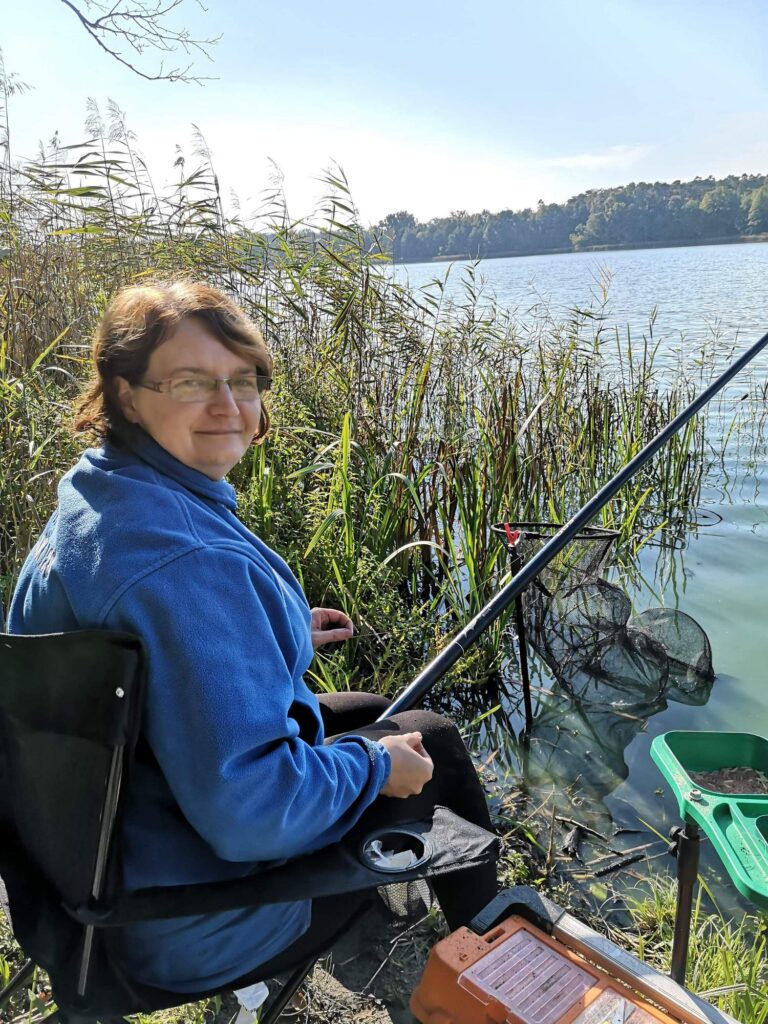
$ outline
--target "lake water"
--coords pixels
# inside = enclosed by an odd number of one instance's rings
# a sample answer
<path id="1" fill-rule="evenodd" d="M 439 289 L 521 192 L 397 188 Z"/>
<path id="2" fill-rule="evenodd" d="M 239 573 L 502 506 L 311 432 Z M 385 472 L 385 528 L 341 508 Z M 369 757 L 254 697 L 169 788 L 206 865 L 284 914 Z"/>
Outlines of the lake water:
<path id="1" fill-rule="evenodd" d="M 768 330 L 768 244 L 745 243 L 741 244 L 550 255 L 488 260 L 475 264 L 475 279 L 486 299 L 494 299 L 525 322 L 546 310 L 557 319 L 566 319 L 573 309 L 590 309 L 602 315 L 606 344 L 616 331 L 623 342 L 629 329 L 636 345 L 644 336 L 659 347 L 659 366 L 691 366 L 705 344 L 716 366 L 727 364 L 735 347 L 756 339 Z M 456 302 L 465 301 L 464 278 L 471 263 L 402 264 L 393 269 L 396 276 L 416 288 L 427 287 L 436 279 L 445 281 L 445 296 Z M 754 362 L 754 371 L 768 372 L 768 352 Z"/>
<path id="2" fill-rule="evenodd" d="M 756 394 L 768 381 L 768 351 L 762 352 L 708 419 L 707 432 L 716 458 L 704 484 L 699 518 L 712 524 L 691 529 L 683 549 L 644 548 L 635 578 L 621 581 L 637 611 L 662 604 L 692 615 L 709 637 L 716 676 L 709 698 L 700 706 L 667 699 L 606 714 L 610 694 L 588 702 L 540 696 L 530 755 L 508 738 L 495 762 L 509 768 L 508 780 L 524 775 L 536 796 L 546 800 L 547 788 L 562 793 L 572 787 L 570 806 L 578 820 L 645 829 L 647 823 L 664 835 L 679 821 L 677 806 L 648 753 L 653 736 L 674 729 L 746 731 L 768 736 L 768 458 L 764 426 L 765 400 Z M 523 320 L 543 306 L 563 318 L 575 307 L 600 310 L 607 336 L 616 329 L 623 345 L 628 325 L 636 342 L 643 334 L 658 344 L 661 365 L 693 368 L 704 345 L 715 368 L 722 369 L 734 355 L 768 331 L 768 245 L 745 244 L 525 257 L 482 261 L 474 270 L 485 296 L 515 311 Z M 400 266 L 393 273 L 419 288 L 448 273 L 446 293 L 454 302 L 464 301 L 463 265 L 428 264 Z M 722 904 L 735 905 L 732 887 L 716 883 L 720 864 L 704 843 L 703 862 Z M 483 725 L 486 749 L 498 746 L 503 730 L 490 719 Z M 738 412 L 740 427 L 725 440 L 726 424 Z M 624 843 L 625 849 L 644 840 L 634 833 Z M 519 723 L 518 709 L 510 706 L 508 722 Z M 653 862 L 669 870 L 668 857 Z"/>
<path id="3" fill-rule="evenodd" d="M 650 316 L 656 310 L 653 336 L 665 348 L 675 349 L 683 344 L 690 352 L 717 333 L 726 343 L 758 336 L 768 331 L 768 244 L 742 244 L 548 255 L 487 260 L 476 264 L 476 276 L 487 295 L 523 316 L 538 305 L 544 305 L 556 315 L 564 316 L 573 308 L 599 307 L 606 286 L 608 323 L 624 329 L 628 323 L 635 333 L 647 332 Z M 431 263 L 398 265 L 394 274 L 418 288 L 448 274 L 447 295 L 460 302 L 463 296 L 462 275 L 469 263 Z"/>

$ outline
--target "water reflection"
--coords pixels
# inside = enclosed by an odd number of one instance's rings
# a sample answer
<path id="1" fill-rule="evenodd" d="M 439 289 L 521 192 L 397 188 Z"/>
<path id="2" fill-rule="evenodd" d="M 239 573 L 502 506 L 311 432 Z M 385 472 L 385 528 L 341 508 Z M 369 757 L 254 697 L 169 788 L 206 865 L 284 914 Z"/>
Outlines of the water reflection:
<path id="1" fill-rule="evenodd" d="M 641 581 L 656 606 L 632 613 L 632 603 L 623 588 L 597 574 L 605 571 L 607 548 L 589 557 L 597 542 L 587 538 L 565 551 L 564 556 L 527 591 L 525 603 L 525 640 L 532 659 L 532 690 L 536 697 L 532 727 L 525 733 L 516 657 L 510 656 L 506 685 L 500 680 L 496 693 L 485 693 L 484 699 L 497 705 L 495 713 L 484 719 L 475 738 L 507 787 L 525 790 L 537 804 L 547 803 L 553 813 L 575 818 L 601 831 L 609 831 L 611 822 L 604 799 L 630 775 L 624 752 L 638 733 L 645 730 L 649 719 L 667 709 L 670 703 L 703 706 L 710 697 L 714 680 L 711 648 L 706 633 L 692 617 L 675 608 L 658 606 L 658 594 L 677 589 L 678 574 L 685 580 L 682 556 L 675 544 L 662 548 L 671 557 L 655 559 L 655 569 L 663 575 L 644 581 L 638 565 L 626 559 L 617 578 L 631 584 L 637 598 Z M 717 521 L 716 517 L 687 517 L 685 527 Z"/>
<path id="2" fill-rule="evenodd" d="M 594 827 L 605 829 L 609 815 L 603 801 L 629 774 L 624 751 L 652 716 L 666 709 L 669 701 L 700 706 L 708 701 L 715 677 L 702 649 L 698 668 L 668 654 L 665 645 L 649 631 L 653 624 L 646 613 L 631 621 L 610 643 L 604 645 L 597 659 L 585 668 L 579 668 L 566 679 L 555 677 L 550 689 L 541 691 L 531 734 L 521 734 L 513 741 L 525 787 L 539 798 L 552 798 L 557 812 L 575 816 Z M 694 633 L 700 629 L 692 620 L 681 619 L 665 608 L 650 612 L 662 632 L 677 640 L 691 628 Z"/>

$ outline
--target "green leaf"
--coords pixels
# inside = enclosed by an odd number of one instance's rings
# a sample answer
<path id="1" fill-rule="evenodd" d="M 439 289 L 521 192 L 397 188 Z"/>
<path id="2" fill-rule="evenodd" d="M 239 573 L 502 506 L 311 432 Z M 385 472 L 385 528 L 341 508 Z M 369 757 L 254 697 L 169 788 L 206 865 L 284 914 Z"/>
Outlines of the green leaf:
<path id="1" fill-rule="evenodd" d="M 30 366 L 30 371 L 35 371 L 38 367 L 57 346 L 62 339 L 68 334 L 73 325 L 71 323 L 64 328 L 64 329 L 36 358 Z"/>

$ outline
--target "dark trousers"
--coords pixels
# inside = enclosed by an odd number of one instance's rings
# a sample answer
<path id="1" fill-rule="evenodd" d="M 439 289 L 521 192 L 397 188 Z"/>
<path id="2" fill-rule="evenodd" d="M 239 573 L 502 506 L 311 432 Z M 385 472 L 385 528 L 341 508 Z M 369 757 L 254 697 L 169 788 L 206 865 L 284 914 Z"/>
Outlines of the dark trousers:
<path id="1" fill-rule="evenodd" d="M 436 804 L 444 805 L 467 820 L 492 831 L 485 798 L 470 758 L 455 726 L 442 716 L 427 711 L 417 710 L 400 713 L 381 723 L 374 721 L 389 705 L 387 698 L 365 693 L 335 693 L 318 696 L 328 742 L 341 733 L 352 732 L 376 739 L 392 733 L 422 732 L 424 745 L 435 765 L 433 777 L 418 796 L 401 799 L 380 796 L 363 814 L 351 834 L 363 835 L 378 828 L 429 817 Z M 310 928 L 292 945 L 245 976 L 231 983 L 231 988 L 240 988 L 294 967 L 311 958 L 321 956 L 346 930 L 352 921 L 371 901 L 370 892 L 313 900 Z M 432 880 L 433 887 L 451 930 L 467 922 L 496 895 L 496 864 L 488 864 Z"/>

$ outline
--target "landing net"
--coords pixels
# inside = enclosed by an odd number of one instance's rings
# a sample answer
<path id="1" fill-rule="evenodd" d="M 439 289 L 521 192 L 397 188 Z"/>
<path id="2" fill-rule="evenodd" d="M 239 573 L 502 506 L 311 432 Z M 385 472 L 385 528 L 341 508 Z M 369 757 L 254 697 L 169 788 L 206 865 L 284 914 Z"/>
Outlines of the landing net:
<path id="1" fill-rule="evenodd" d="M 633 615 L 630 600 L 621 588 L 605 578 L 609 556 L 618 535 L 616 531 L 587 527 L 537 576 L 521 597 L 522 616 L 518 618 L 519 641 L 534 649 L 561 685 L 574 691 L 587 677 L 603 679 L 644 703 L 654 694 L 671 696 L 684 703 L 704 703 L 714 677 L 710 643 L 703 629 L 686 613 L 670 608 L 658 607 Z M 562 528 L 558 523 L 511 522 L 492 527 L 502 537 L 510 553 L 515 573 Z"/>

